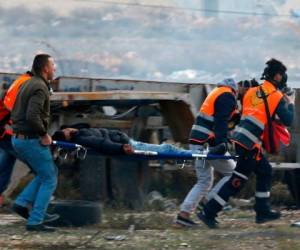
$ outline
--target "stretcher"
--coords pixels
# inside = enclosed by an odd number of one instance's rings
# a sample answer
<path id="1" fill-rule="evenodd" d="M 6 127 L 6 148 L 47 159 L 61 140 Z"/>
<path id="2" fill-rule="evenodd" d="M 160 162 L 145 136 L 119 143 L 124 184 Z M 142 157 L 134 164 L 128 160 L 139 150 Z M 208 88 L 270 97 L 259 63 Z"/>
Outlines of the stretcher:
<path id="1" fill-rule="evenodd" d="M 142 150 L 134 150 L 132 154 L 126 155 L 122 155 L 122 157 L 130 158 L 140 160 L 158 160 L 163 159 L 186 160 L 201 159 L 210 160 L 215 160 L 222 159 L 227 160 L 231 159 L 235 160 L 239 157 L 235 155 L 219 155 L 211 154 L 206 151 L 194 151 L 182 149 L 177 152 L 161 152 Z M 94 150 L 85 148 L 84 146 L 78 144 L 61 141 L 53 141 L 53 145 L 61 149 L 65 149 L 73 151 L 74 149 L 78 158 L 83 160 L 86 156 L 88 151 L 91 150 L 94 152 L 97 152 Z"/>

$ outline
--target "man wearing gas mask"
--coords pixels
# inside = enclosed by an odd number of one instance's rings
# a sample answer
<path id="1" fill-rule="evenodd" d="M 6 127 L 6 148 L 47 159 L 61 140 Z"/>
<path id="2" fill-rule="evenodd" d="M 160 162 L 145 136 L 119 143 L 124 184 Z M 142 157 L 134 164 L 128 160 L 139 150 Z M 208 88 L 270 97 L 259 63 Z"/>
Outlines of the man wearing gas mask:
<path id="1" fill-rule="evenodd" d="M 269 203 L 271 184 L 272 170 L 271 166 L 265 157 L 262 152 L 262 139 L 265 128 L 268 128 L 268 123 L 273 119 L 276 114 L 281 122 L 286 126 L 290 126 L 293 120 L 294 106 L 289 97 L 281 91 L 286 87 L 287 76 L 286 68 L 281 62 L 275 59 L 272 59 L 266 62 L 266 67 L 262 75 L 263 84 L 249 89 L 243 98 L 243 107 L 241 121 L 239 125 L 234 131 L 232 141 L 235 145 L 236 152 L 239 157 L 236 167 L 231 176 L 208 202 L 204 207 L 203 211 L 198 214 L 199 219 L 211 228 L 216 228 L 218 223 L 216 220 L 217 215 L 222 209 L 231 196 L 236 195 L 243 187 L 251 173 L 254 172 L 256 176 L 256 186 L 254 211 L 256 211 L 256 223 L 262 223 L 280 218 L 280 213 L 271 210 Z"/>

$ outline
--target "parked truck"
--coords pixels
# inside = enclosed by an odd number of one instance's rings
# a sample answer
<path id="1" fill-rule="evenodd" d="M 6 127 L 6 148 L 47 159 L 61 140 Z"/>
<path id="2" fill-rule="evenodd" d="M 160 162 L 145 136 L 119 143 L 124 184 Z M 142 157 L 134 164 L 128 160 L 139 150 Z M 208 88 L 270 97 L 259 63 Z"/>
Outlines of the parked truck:
<path id="1" fill-rule="evenodd" d="M 117 79 L 105 79 L 70 77 L 60 77 L 53 82 L 54 93 L 51 97 L 51 107 L 52 115 L 51 130 L 55 131 L 62 125 L 69 125 L 79 123 L 87 123 L 93 127 L 101 127 L 119 129 L 125 132 L 134 139 L 146 142 L 159 143 L 166 139 L 171 139 L 175 142 L 179 142 L 183 145 L 187 145 L 189 132 L 200 105 L 210 91 L 214 88 L 214 84 L 200 83 L 196 84 L 171 82 L 144 81 Z M 79 163 L 79 169 L 80 195 L 82 199 L 104 201 L 118 198 L 134 208 L 142 207 L 144 198 L 148 191 L 150 166 L 148 161 L 126 161 L 90 153 L 85 160 Z M 282 150 L 281 155 L 277 159 L 280 163 L 273 163 L 274 167 L 279 168 L 294 169 L 289 171 L 290 179 L 288 184 L 299 206 L 300 192 L 300 187 L 297 181 L 300 156 L 300 149 L 296 143 L 299 139 L 300 110 L 300 90 L 295 88 L 296 118 L 291 130 L 293 139 L 290 147 Z M 3 87 L 8 87 L 19 74 L 0 73 L 0 81 Z"/>

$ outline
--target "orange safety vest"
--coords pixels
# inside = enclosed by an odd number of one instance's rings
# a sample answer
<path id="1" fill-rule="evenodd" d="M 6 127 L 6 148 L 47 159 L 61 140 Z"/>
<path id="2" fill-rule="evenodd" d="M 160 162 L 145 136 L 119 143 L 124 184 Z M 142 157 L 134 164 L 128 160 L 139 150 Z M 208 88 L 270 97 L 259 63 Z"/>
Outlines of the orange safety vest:
<path id="1" fill-rule="evenodd" d="M 21 85 L 32 77 L 30 73 L 27 73 L 23 74 L 15 80 L 7 91 L 3 99 L 4 100 L 0 100 L 0 122 L 4 120 L 4 124 L 2 124 L 1 133 L 0 137 L 2 137 L 6 134 L 12 135 L 12 130 L 10 126 L 11 124 L 11 120 L 6 118 L 8 118 L 9 117 L 15 103 L 18 92 Z M 4 119 L 8 119 L 5 122 Z"/>
<path id="2" fill-rule="evenodd" d="M 213 129 L 214 125 L 215 103 L 218 97 L 223 94 L 226 93 L 230 93 L 235 96 L 234 92 L 233 91 L 230 87 L 222 86 L 214 89 L 206 98 L 200 109 L 198 114 L 196 118 L 195 124 L 192 127 L 189 141 L 196 143 L 202 144 L 214 138 L 215 136 Z M 237 109 L 234 109 L 230 117 L 237 112 Z"/>
<path id="3" fill-rule="evenodd" d="M 243 102 L 243 108 L 241 120 L 239 124 L 234 132 L 232 140 L 242 146 L 249 150 L 251 150 L 256 147 L 260 150 L 261 148 L 262 137 L 264 129 L 268 121 L 266 113 L 265 106 L 263 99 L 260 92 L 260 87 L 254 87 L 249 89 L 244 97 Z M 273 84 L 265 80 L 261 87 L 263 90 L 267 99 L 268 107 L 269 105 L 270 116 L 272 117 L 283 95 Z"/>
<path id="4" fill-rule="evenodd" d="M 7 91 L 7 92 L 4 98 L 4 101 L 3 101 L 6 108 L 10 111 L 12 111 L 19 89 L 21 85 L 32 77 L 30 74 L 26 73 L 25 73 L 15 80 Z"/>

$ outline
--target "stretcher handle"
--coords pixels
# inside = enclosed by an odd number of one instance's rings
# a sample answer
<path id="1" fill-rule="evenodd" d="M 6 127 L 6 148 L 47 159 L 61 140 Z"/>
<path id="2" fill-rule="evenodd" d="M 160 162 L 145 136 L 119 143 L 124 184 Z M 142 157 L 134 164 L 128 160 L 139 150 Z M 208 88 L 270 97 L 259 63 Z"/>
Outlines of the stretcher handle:
<path id="1" fill-rule="evenodd" d="M 60 148 L 72 150 L 76 150 L 76 154 L 78 159 L 83 160 L 86 158 L 87 153 L 87 149 L 81 145 L 73 143 L 61 141 L 53 141 L 52 144 Z M 68 152 L 66 152 L 64 158 L 67 158 L 68 154 Z"/>

